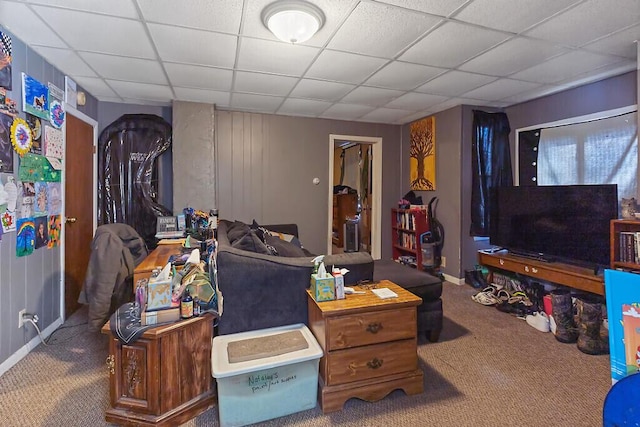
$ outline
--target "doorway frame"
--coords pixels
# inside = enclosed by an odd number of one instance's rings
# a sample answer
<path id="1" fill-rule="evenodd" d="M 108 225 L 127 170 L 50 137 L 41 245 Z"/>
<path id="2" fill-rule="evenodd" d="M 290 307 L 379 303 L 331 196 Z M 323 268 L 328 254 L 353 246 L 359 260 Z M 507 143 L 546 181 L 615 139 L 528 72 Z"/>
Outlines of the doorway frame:
<path id="1" fill-rule="evenodd" d="M 98 122 L 84 113 L 78 110 L 65 102 L 64 107 L 65 112 L 93 127 L 93 139 L 92 144 L 93 148 L 92 163 L 92 170 L 94 186 L 93 185 L 92 210 L 92 226 L 94 234 L 97 227 L 97 174 L 98 170 L 97 157 Z M 60 269 L 61 273 L 60 282 L 60 318 L 65 322 L 65 295 L 66 291 L 65 286 L 65 266 L 66 258 L 65 254 L 66 246 L 65 238 L 66 234 L 66 177 L 67 165 L 65 161 L 61 182 L 62 206 L 61 237 L 60 244 Z M 66 158 L 67 139 L 66 124 L 65 119 L 64 128 L 64 147 L 63 151 L 65 160 Z"/>
<path id="2" fill-rule="evenodd" d="M 333 199 L 334 153 L 336 141 L 346 140 L 356 143 L 368 144 L 372 145 L 373 151 L 372 201 L 371 224 L 371 255 L 373 259 L 381 259 L 381 221 L 382 213 L 381 209 L 382 189 L 382 137 L 361 136 L 349 135 L 329 134 L 329 158 L 328 201 L 328 205 L 327 216 L 328 220 L 327 237 L 327 254 L 332 253 L 332 232 L 333 210 Z"/>

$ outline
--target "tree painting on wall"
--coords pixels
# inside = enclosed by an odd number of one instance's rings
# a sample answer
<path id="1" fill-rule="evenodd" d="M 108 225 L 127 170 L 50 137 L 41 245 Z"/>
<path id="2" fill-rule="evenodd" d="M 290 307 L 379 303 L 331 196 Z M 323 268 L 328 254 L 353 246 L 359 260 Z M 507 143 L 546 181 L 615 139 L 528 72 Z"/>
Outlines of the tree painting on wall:
<path id="1" fill-rule="evenodd" d="M 435 117 L 431 116 L 414 122 L 410 126 L 410 190 L 436 190 L 435 159 Z"/>

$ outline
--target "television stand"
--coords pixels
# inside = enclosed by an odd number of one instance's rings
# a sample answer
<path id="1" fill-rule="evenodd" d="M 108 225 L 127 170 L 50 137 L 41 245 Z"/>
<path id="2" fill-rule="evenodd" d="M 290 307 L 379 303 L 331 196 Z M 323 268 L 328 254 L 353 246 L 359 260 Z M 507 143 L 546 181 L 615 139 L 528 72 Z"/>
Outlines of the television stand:
<path id="1" fill-rule="evenodd" d="M 482 265 L 512 272 L 537 279 L 542 280 L 601 295 L 604 295 L 604 282 L 602 277 L 594 274 L 594 269 L 577 266 L 570 264 L 552 261 L 543 261 L 536 259 L 528 259 L 512 253 L 503 252 L 497 253 L 487 253 L 482 251 L 478 251 L 478 262 Z"/>
<path id="2" fill-rule="evenodd" d="M 537 254 L 526 252 L 517 251 L 511 250 L 509 253 L 515 256 L 516 256 L 529 259 L 547 263 L 552 262 L 554 262 L 554 258 L 547 256 L 543 254 Z"/>

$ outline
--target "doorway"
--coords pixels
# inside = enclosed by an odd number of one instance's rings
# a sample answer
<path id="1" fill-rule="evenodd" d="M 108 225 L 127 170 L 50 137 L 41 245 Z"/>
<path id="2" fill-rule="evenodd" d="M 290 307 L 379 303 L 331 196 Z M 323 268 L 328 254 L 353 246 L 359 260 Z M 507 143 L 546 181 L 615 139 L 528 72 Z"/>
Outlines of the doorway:
<path id="1" fill-rule="evenodd" d="M 327 253 L 343 252 L 345 245 L 344 224 L 347 218 L 354 217 L 354 210 L 357 222 L 355 226 L 358 230 L 358 250 L 362 250 L 370 253 L 374 259 L 379 259 L 381 255 L 381 192 L 382 170 L 382 138 L 331 134 L 329 140 L 329 171 L 328 236 Z M 351 184 L 336 187 L 335 183 L 340 181 L 341 175 L 343 184 Z M 345 175 L 349 175 L 348 181 L 344 181 Z"/>
<path id="2" fill-rule="evenodd" d="M 97 137 L 97 122 L 66 104 L 65 137 L 65 167 L 63 177 L 64 220 L 62 226 L 62 261 L 64 276 L 64 294 L 61 300 L 61 312 L 67 318 L 80 307 L 78 299 L 84 280 L 91 252 L 90 247 L 92 238 L 97 225 L 96 213 L 97 199 L 96 181 L 97 171 L 96 155 Z"/>

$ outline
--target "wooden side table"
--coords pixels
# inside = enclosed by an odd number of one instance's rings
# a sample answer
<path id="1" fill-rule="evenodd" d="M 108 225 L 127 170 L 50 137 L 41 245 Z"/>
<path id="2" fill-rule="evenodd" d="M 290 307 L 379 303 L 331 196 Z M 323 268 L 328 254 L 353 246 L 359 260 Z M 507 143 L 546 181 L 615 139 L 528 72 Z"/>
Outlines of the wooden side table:
<path id="1" fill-rule="evenodd" d="M 123 344 L 111 334 L 109 322 L 102 328 L 102 332 L 110 337 L 107 364 L 110 374 L 110 408 L 106 410 L 105 420 L 120 425 L 141 426 L 174 426 L 179 425 L 195 417 L 213 405 L 216 399 L 211 371 L 211 353 L 213 333 L 213 318 L 209 313 L 205 315 L 149 329 L 136 341 L 129 344 Z"/>
<path id="2" fill-rule="evenodd" d="M 398 294 L 397 298 L 381 299 L 367 289 L 366 294 L 349 295 L 343 300 L 316 302 L 308 290 L 309 327 L 325 352 L 319 363 L 319 402 L 324 413 L 341 410 L 348 399 L 355 397 L 368 401 L 380 400 L 396 389 L 402 389 L 409 395 L 423 393 L 423 371 L 418 367 L 417 346 L 417 306 L 422 302 L 420 298 L 389 281 L 382 280 L 377 287 L 386 287 Z"/>

